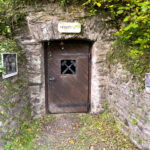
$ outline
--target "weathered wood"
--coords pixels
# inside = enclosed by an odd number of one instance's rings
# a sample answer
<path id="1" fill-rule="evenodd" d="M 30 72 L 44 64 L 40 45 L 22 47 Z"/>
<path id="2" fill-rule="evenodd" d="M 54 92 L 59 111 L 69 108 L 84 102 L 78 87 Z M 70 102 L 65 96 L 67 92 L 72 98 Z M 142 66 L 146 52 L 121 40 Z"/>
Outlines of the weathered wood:
<path id="1" fill-rule="evenodd" d="M 64 41 L 63 45 L 61 41 L 54 41 L 56 42 L 52 42 L 49 48 L 48 53 L 48 68 L 47 66 L 48 72 L 48 84 L 48 108 L 50 113 L 54 113 L 75 112 L 88 112 L 89 106 L 89 43 L 84 41 Z M 64 67 L 65 68 L 61 68 L 61 64 L 62 62 L 62 67 Z M 63 71 L 60 69 L 64 69 Z"/>

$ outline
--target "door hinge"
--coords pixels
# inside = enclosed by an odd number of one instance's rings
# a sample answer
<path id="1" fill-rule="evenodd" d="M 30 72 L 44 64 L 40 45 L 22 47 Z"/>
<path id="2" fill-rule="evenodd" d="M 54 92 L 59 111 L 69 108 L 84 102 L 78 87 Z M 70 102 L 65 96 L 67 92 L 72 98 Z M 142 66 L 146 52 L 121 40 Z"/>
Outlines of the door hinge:
<path id="1" fill-rule="evenodd" d="M 89 107 L 89 103 L 80 103 L 76 104 L 60 104 L 56 106 L 60 107 Z"/>

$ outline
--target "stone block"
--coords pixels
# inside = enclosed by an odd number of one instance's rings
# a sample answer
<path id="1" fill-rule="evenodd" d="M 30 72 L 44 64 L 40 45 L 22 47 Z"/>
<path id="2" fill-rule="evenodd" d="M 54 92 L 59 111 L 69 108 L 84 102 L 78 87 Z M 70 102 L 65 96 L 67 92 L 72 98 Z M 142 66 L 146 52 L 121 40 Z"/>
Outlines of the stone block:
<path id="1" fill-rule="evenodd" d="M 30 74 L 30 76 L 28 78 L 29 84 L 42 84 L 42 79 L 41 74 L 39 74 L 35 72 L 35 74 Z"/>
<path id="2" fill-rule="evenodd" d="M 35 44 L 33 45 L 25 45 L 25 50 L 28 55 L 28 58 L 30 55 L 41 56 L 41 52 L 42 46 L 41 44 Z"/>

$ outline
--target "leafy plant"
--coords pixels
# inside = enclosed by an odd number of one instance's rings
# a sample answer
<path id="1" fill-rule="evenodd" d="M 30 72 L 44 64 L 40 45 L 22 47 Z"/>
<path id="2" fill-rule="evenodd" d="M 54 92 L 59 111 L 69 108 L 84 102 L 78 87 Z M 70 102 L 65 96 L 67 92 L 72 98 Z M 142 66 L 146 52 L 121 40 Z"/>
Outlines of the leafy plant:
<path id="1" fill-rule="evenodd" d="M 134 118 L 132 118 L 132 122 L 133 124 L 137 124 L 137 120 Z"/>
<path id="2" fill-rule="evenodd" d="M 18 133 L 16 134 L 15 135 L 13 131 L 8 137 L 7 140 L 11 141 L 12 142 L 6 145 L 5 146 L 5 150 L 13 150 L 17 149 L 15 150 L 33 149 L 34 145 L 33 144 L 36 137 L 37 137 L 41 130 L 40 127 L 43 124 L 50 122 L 53 118 L 54 120 L 54 115 L 47 115 L 49 116 L 42 117 L 38 119 L 35 119 L 31 121 L 22 121 L 21 125 L 19 130 L 20 130 L 19 136 Z"/>
<path id="3" fill-rule="evenodd" d="M 17 53 L 20 58 L 20 53 L 19 49 L 21 48 L 19 48 L 14 40 L 5 38 L 4 37 L 2 38 L 1 36 L 0 41 L 0 54 L 2 53 L 6 53 L 11 52 L 9 53 L 17 52 Z M 2 66 L 1 61 L 1 54 L 0 56 L 0 73 L 4 73 L 4 68 Z"/>
<path id="4" fill-rule="evenodd" d="M 28 122 L 24 121 L 21 125 L 20 130 L 20 135 L 18 136 L 19 135 L 14 135 L 14 133 L 11 134 L 13 135 L 10 135 L 8 139 L 13 141 L 9 144 L 5 145 L 5 150 L 9 150 L 20 149 L 26 145 L 30 144 L 35 137 L 35 134 L 36 136 L 39 132 L 39 128 L 40 120 L 36 120 L 38 119 L 31 121 L 33 122 Z"/>
<path id="5" fill-rule="evenodd" d="M 99 12 L 99 10 L 106 10 L 110 12 L 110 17 L 111 15 L 112 20 L 115 20 L 115 24 L 114 24 L 118 30 L 115 34 L 117 38 L 114 44 L 114 48 L 112 52 L 110 57 L 113 55 L 114 60 L 116 58 L 126 65 L 126 67 L 132 74 L 139 75 L 139 74 L 143 76 L 146 72 L 150 72 L 150 2 L 147 0 L 135 0 L 131 1 L 125 0 L 106 0 L 108 1 L 100 0 L 87 0 L 83 5 L 83 6 L 88 7 L 90 7 L 90 14 L 93 15 L 97 15 L 95 14 Z"/>

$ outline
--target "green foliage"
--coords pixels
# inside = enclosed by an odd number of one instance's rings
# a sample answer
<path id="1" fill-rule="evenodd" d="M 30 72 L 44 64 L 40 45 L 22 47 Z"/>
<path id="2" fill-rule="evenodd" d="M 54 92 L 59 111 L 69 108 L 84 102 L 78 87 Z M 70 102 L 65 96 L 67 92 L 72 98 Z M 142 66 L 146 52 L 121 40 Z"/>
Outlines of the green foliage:
<path id="1" fill-rule="evenodd" d="M 113 61 L 116 59 L 122 63 L 123 65 L 124 63 L 124 68 L 125 68 L 131 72 L 134 76 L 137 79 L 142 81 L 141 83 L 145 83 L 141 80 L 145 75 L 145 72 L 148 72 L 150 69 L 150 53 L 149 51 L 144 49 L 140 51 L 136 50 L 134 50 L 134 47 L 126 43 L 125 42 L 118 39 L 114 42 L 113 49 L 109 54 L 107 58 L 108 62 L 112 64 L 116 63 Z"/>
<path id="2" fill-rule="evenodd" d="M 102 115 L 105 119 L 106 119 L 110 118 L 108 117 L 108 113 L 109 109 L 108 111 L 109 108 L 108 103 L 105 102 L 104 105 L 104 111 Z"/>
<path id="3" fill-rule="evenodd" d="M 22 10 L 24 9 L 20 10 L 20 8 L 23 8 L 23 2 L 18 1 L 14 0 L 0 0 L 0 31 L 1 35 L 8 37 L 11 37 L 13 29 L 15 29 L 15 27 L 17 27 L 19 21 L 22 20 L 25 14 L 26 13 Z"/>
<path id="4" fill-rule="evenodd" d="M 16 134 L 18 134 L 20 130 L 18 127 L 18 130 L 12 132 L 12 128 L 11 122 L 15 120 L 18 126 L 24 121 L 26 120 L 30 120 L 31 118 L 29 103 L 30 102 L 26 101 L 26 103 L 25 105 L 21 105 L 19 104 L 24 104 L 24 100 L 29 100 L 28 99 L 28 95 L 26 92 L 22 92 L 22 91 L 26 91 L 27 83 L 25 79 L 23 78 L 24 76 L 20 73 L 19 73 L 17 78 L 13 78 L 15 79 L 13 81 L 12 78 L 5 80 L 2 81 L 2 84 L 0 84 L 0 90 L 1 88 L 0 94 L 1 92 L 0 103 L 1 108 L 0 113 L 0 121 L 4 123 L 2 124 L 5 124 L 5 130 L 7 130 L 7 137 L 11 137 L 11 132 L 13 136 L 16 132 Z M 14 101 L 14 96 L 15 96 L 18 95 L 15 100 Z M 1 131 L 4 132 L 4 129 Z M 2 140 L 4 139 L 2 136 Z M 8 141 L 7 138 L 6 140 Z"/>
<path id="5" fill-rule="evenodd" d="M 121 11 L 124 16 L 125 16 L 123 20 L 124 24 L 124 26 L 121 26 L 120 31 L 116 33 L 119 37 L 121 41 L 124 41 L 133 47 L 133 49 L 131 49 L 131 55 L 133 58 L 134 59 L 139 56 L 142 56 L 145 50 L 148 50 L 150 47 L 150 3 L 149 1 L 141 0 L 134 0 L 134 1 L 129 3 L 124 6 L 117 8 L 120 10 L 116 13 L 118 13 Z"/>
<path id="6" fill-rule="evenodd" d="M 150 2 L 147 0 L 135 0 L 131 1 L 127 0 L 106 0 L 108 1 L 100 0 L 87 0 L 83 5 L 91 8 L 91 12 L 90 10 L 91 15 L 96 15 L 97 12 L 98 14 L 98 10 L 106 10 L 110 12 L 110 15 L 115 21 L 116 28 L 118 28 L 118 30 L 115 34 L 117 38 L 117 39 L 114 44 L 114 48 L 115 47 L 111 53 L 111 57 L 113 55 L 114 58 L 116 58 L 125 64 L 126 68 L 132 73 L 136 75 L 138 74 L 142 75 L 146 72 L 150 72 Z"/>
<path id="7" fill-rule="evenodd" d="M 120 131 L 114 119 L 114 117 L 112 113 L 108 111 L 107 114 L 107 118 L 105 118 L 105 115 L 98 115 L 98 116 L 84 115 L 81 119 L 82 122 L 81 123 L 85 125 L 82 127 L 80 127 L 79 133 L 76 139 L 74 146 L 77 146 L 73 149 L 82 149 L 82 147 L 89 149 L 86 147 L 89 146 L 89 143 L 93 145 L 95 144 L 93 143 L 111 143 L 108 148 L 106 145 L 105 149 L 134 149 L 134 145 L 133 147 L 131 144 Z M 80 143 L 79 147 L 77 147 L 78 145 L 76 144 Z M 99 147 L 101 146 L 99 145 L 98 145 Z M 107 105 L 106 108 L 108 107 Z M 85 142 L 82 142 L 83 141 Z"/>
<path id="8" fill-rule="evenodd" d="M 61 7 L 64 8 L 71 3 L 72 3 L 76 4 L 75 3 L 80 1 L 74 0 L 71 2 L 69 1 L 71 0 L 60 0 L 60 2 L 59 2 Z"/>
<path id="9" fill-rule="evenodd" d="M 12 52 L 10 53 L 17 52 L 19 57 L 20 55 L 19 48 L 14 40 L 12 39 L 13 31 L 17 26 L 18 28 L 19 23 L 23 18 L 25 14 L 24 12 L 18 9 L 23 7 L 23 4 L 18 1 L 14 0 L 0 0 L 0 55 L 1 53 L 5 53 Z M 0 73 L 4 72 L 4 68 L 2 68 L 2 64 L 0 63 Z M 0 62 L 1 62 L 1 56 L 0 58 Z"/>
<path id="10" fill-rule="evenodd" d="M 134 118 L 132 118 L 132 122 L 133 124 L 137 124 L 137 120 Z"/>
<path id="11" fill-rule="evenodd" d="M 27 150 L 34 149 L 35 144 L 34 141 L 37 136 L 38 136 L 41 131 L 40 127 L 44 124 L 47 123 L 49 123 L 53 118 L 54 120 L 54 115 L 47 115 L 49 116 L 42 117 L 38 119 L 35 119 L 29 122 L 28 119 L 26 122 L 25 120 L 21 122 L 20 129 L 19 129 L 20 131 L 19 136 L 17 131 L 15 135 L 14 132 L 11 132 L 9 136 L 6 137 L 6 140 L 11 141 L 9 144 L 5 145 L 5 150 L 25 150 L 25 149 Z"/>
<path id="12" fill-rule="evenodd" d="M 20 150 L 24 148 L 22 147 L 24 147 L 32 142 L 35 137 L 35 134 L 36 136 L 39 132 L 39 128 L 40 120 L 36 119 L 36 120 L 31 121 L 33 122 L 28 122 L 26 121 L 22 122 L 20 129 L 20 134 L 19 136 L 14 134 L 13 132 L 11 136 L 10 134 L 8 139 L 6 138 L 7 140 L 11 140 L 13 141 L 9 144 L 5 145 L 5 150 L 9 150 L 20 149 Z"/>
<path id="13" fill-rule="evenodd" d="M 6 38 L 2 38 L 1 36 L 0 41 L 0 55 L 2 53 L 6 53 L 11 52 L 9 53 L 17 52 L 18 54 L 18 56 L 20 56 L 20 52 L 18 46 L 17 46 L 15 41 L 11 39 Z M 1 74 L 4 70 L 4 67 L 3 69 L 1 65 L 3 64 L 1 64 L 0 65 L 0 72 Z M 1 63 L 1 58 L 0 56 L 0 63 Z"/>

